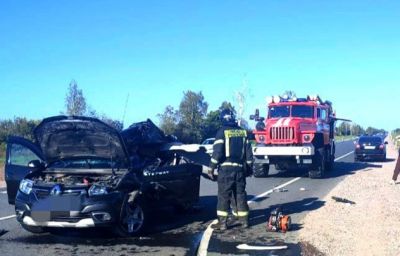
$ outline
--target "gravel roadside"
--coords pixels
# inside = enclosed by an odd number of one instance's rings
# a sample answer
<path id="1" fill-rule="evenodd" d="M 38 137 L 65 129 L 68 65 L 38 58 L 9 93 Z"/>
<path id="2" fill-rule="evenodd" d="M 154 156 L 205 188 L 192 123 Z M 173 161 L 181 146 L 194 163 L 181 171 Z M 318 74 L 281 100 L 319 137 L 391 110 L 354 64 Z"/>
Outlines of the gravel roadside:
<path id="1" fill-rule="evenodd" d="M 339 184 L 323 199 L 326 203 L 324 207 L 310 213 L 305 217 L 303 228 L 299 233 L 299 239 L 314 246 L 325 255 L 400 255 L 400 227 L 399 223 L 400 209 L 399 199 L 400 191 L 400 183 L 393 185 L 389 184 L 392 176 L 398 154 L 393 145 L 391 143 L 387 148 L 387 153 L 388 161 L 384 162 L 371 162 L 365 163 L 366 167 L 362 170 L 350 175 Z M 355 202 L 355 204 L 337 202 L 331 197 L 340 197 Z"/>

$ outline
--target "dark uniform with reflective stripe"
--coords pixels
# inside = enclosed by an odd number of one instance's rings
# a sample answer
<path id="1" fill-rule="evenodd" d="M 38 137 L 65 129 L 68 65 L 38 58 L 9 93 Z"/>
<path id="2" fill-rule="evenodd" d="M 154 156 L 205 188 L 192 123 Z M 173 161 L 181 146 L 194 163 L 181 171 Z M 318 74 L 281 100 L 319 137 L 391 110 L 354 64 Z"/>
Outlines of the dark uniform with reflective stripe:
<path id="1" fill-rule="evenodd" d="M 395 181 L 396 181 L 400 172 L 400 148 L 399 150 L 399 155 L 397 159 L 396 164 L 393 175 L 392 180 Z"/>
<path id="2" fill-rule="evenodd" d="M 213 146 L 213 154 L 211 160 L 211 168 L 215 170 L 219 164 L 220 168 L 218 174 L 218 197 L 217 214 L 219 218 L 226 218 L 228 215 L 228 211 L 231 204 L 234 215 L 245 219 L 248 224 L 248 220 L 249 208 L 247 202 L 247 195 L 245 190 L 246 184 L 246 168 L 251 168 L 253 157 L 250 143 L 248 141 L 246 131 L 235 124 L 231 126 L 224 126 L 217 131 L 216 139 Z"/>

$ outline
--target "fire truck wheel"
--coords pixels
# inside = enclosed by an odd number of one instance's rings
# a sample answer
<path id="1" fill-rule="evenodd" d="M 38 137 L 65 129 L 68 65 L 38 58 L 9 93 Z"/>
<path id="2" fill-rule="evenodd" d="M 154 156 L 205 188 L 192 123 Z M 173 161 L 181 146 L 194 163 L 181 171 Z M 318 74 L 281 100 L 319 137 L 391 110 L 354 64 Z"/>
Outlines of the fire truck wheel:
<path id="1" fill-rule="evenodd" d="M 318 151 L 317 151 L 314 157 L 314 163 L 311 167 L 309 171 L 309 177 L 313 179 L 317 178 L 321 178 L 324 176 L 325 172 L 325 166 L 326 166 L 325 162 L 326 160 L 325 155 L 323 152 L 322 154 Z"/>
<path id="2" fill-rule="evenodd" d="M 253 168 L 253 173 L 254 177 L 267 177 L 269 172 L 269 165 L 267 164 L 254 163 Z"/>
<path id="3" fill-rule="evenodd" d="M 330 150 L 328 150 L 326 151 L 325 166 L 325 170 L 328 172 L 333 170 L 334 160 L 334 155 L 332 155 Z"/>

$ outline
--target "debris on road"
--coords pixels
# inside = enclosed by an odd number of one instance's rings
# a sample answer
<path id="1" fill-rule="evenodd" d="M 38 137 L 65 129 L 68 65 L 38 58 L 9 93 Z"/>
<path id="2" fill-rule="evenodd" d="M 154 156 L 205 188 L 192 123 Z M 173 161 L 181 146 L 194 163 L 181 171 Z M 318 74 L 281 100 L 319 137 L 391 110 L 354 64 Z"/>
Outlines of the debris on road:
<path id="1" fill-rule="evenodd" d="M 298 189 L 301 191 L 306 191 L 306 189 L 302 187 L 303 188 Z"/>
<path id="2" fill-rule="evenodd" d="M 259 250 L 257 251 L 266 250 L 283 250 L 288 249 L 288 246 L 285 245 L 281 246 L 256 246 L 245 244 L 241 244 L 236 247 L 236 248 L 242 250 Z"/>
<path id="3" fill-rule="evenodd" d="M 288 189 L 284 188 L 275 188 L 274 187 L 273 192 L 288 192 Z"/>
<path id="4" fill-rule="evenodd" d="M 350 200 L 343 198 L 334 196 L 330 197 L 337 202 L 349 204 L 353 205 L 356 204 L 354 201 L 350 201 Z"/>
<path id="5" fill-rule="evenodd" d="M 272 211 L 269 219 L 267 225 L 267 230 L 270 231 L 279 231 L 284 232 L 284 233 L 290 229 L 291 223 L 291 217 L 288 215 L 284 215 L 281 208 L 279 207 Z"/>

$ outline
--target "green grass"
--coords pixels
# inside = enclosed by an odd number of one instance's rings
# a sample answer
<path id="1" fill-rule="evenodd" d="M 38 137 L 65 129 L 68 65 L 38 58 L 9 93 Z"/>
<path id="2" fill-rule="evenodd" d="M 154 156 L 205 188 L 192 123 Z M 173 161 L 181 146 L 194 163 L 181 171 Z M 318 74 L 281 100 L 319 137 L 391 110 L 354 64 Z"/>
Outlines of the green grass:
<path id="1" fill-rule="evenodd" d="M 341 141 L 352 140 L 356 138 L 356 136 L 349 135 L 351 136 L 335 136 L 335 141 L 339 142 Z"/>

